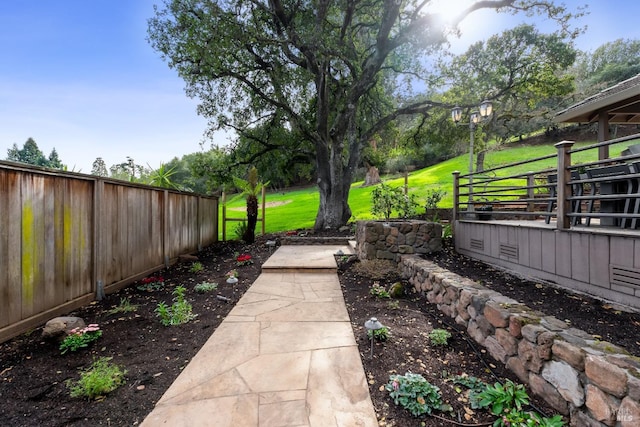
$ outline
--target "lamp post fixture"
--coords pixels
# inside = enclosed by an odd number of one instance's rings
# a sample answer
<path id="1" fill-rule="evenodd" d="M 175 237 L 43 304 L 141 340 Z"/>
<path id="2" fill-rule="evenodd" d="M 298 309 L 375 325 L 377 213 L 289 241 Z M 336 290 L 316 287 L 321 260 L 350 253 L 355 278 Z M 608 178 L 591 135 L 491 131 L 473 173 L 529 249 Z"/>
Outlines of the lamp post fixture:
<path id="1" fill-rule="evenodd" d="M 375 337 L 375 331 L 376 331 L 383 328 L 384 326 L 378 320 L 376 317 L 371 317 L 369 320 L 365 321 L 364 325 L 368 333 L 368 336 L 370 332 L 371 344 L 371 352 L 370 357 L 373 358 L 373 352 Z"/>
<path id="2" fill-rule="evenodd" d="M 474 150 L 474 132 L 477 124 L 482 120 L 486 120 L 492 113 L 493 107 L 491 101 L 485 100 L 479 105 L 479 112 L 475 111 L 470 114 L 469 124 L 470 134 L 469 163 L 469 178 L 468 202 L 467 211 L 473 211 L 473 172 Z M 457 125 L 461 120 L 463 111 L 461 107 L 456 107 L 451 110 L 452 119 Z"/>

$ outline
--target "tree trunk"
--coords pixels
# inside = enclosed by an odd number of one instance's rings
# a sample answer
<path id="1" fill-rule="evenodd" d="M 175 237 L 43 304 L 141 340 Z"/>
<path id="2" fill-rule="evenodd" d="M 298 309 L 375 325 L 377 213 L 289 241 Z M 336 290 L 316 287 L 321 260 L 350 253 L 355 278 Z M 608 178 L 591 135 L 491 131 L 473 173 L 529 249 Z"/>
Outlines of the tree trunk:
<path id="1" fill-rule="evenodd" d="M 475 172 L 478 173 L 484 171 L 484 162 L 486 151 L 487 150 L 482 150 L 477 153 L 476 164 L 476 168 Z"/>
<path id="2" fill-rule="evenodd" d="M 348 223 L 351 217 L 351 212 L 348 202 L 348 197 L 354 170 L 359 160 L 359 145 L 354 141 L 349 146 L 349 152 L 348 161 L 345 162 L 344 143 L 335 142 L 345 139 L 336 139 L 327 143 L 321 142 L 317 143 L 317 164 L 319 199 L 319 206 L 314 227 L 317 230 L 338 228 Z"/>
<path id="3" fill-rule="evenodd" d="M 374 185 L 380 183 L 381 181 L 378 168 L 374 166 L 370 165 L 369 164 L 367 171 L 363 187 Z"/>
<path id="4" fill-rule="evenodd" d="M 255 239 L 255 229 L 257 224 L 258 210 L 258 204 L 256 196 L 249 195 L 246 200 L 247 210 L 247 227 L 242 237 L 243 241 L 249 244 L 254 243 Z"/>

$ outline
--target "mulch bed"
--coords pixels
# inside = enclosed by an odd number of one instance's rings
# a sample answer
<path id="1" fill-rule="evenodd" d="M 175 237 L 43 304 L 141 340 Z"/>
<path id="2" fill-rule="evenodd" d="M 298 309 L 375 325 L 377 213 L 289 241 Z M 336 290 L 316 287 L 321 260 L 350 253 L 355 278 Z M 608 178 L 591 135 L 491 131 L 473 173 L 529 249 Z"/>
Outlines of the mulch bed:
<path id="1" fill-rule="evenodd" d="M 80 316 L 88 323 L 99 323 L 103 336 L 88 348 L 61 356 L 57 343 L 43 340 L 39 328 L 0 345 L 0 426 L 85 426 L 90 425 L 129 426 L 139 424 L 259 274 L 261 265 L 272 253 L 264 242 L 284 235 L 261 236 L 252 246 L 236 242 L 218 243 L 196 255 L 204 268 L 199 274 L 191 272 L 192 262 L 179 263 L 156 274 L 164 278 L 164 288 L 151 291 L 138 290 L 138 283 L 70 314 Z M 398 280 L 396 276 L 373 278 L 352 259 L 341 258 L 340 278 L 380 425 L 390 426 L 453 425 L 438 418 L 413 418 L 403 409 L 396 407 L 383 388 L 392 373 L 419 372 L 440 389 L 444 400 L 453 406 L 453 411 L 435 415 L 464 424 L 493 421 L 487 414 L 470 409 L 463 390 L 459 391 L 451 384 L 450 376 L 465 373 L 493 382 L 498 379 L 515 378 L 459 331 L 450 319 L 446 319 L 419 295 L 409 292 L 395 303 L 369 295 L 369 288 L 375 280 L 385 287 Z M 476 278 L 485 285 L 546 313 L 571 322 L 572 326 L 624 347 L 636 355 L 640 354 L 640 316 L 580 295 L 569 294 L 548 285 L 524 281 L 463 257 L 448 248 L 431 259 L 455 271 Z M 127 369 L 126 384 L 103 398 L 93 401 L 70 397 L 65 381 L 78 378 L 78 369 L 88 366 L 93 359 L 105 355 Z M 166 327 L 161 325 L 155 312 L 158 302 L 171 303 L 176 285 L 185 285 L 188 299 L 198 317 L 185 325 Z M 388 342 L 374 344 L 373 359 L 363 323 L 372 316 L 376 316 L 392 330 Z M 426 335 L 435 327 L 449 330 L 453 334 L 448 347 L 430 346 Z M 200 282 L 218 282 L 218 290 L 205 294 L 196 293 L 192 288 Z M 130 313 L 112 313 L 123 298 L 128 298 L 138 309 Z M 240 281 L 234 285 L 225 284 L 225 273 L 235 267 L 240 272 Z M 236 253 L 250 253 L 254 264 L 236 267 Z M 533 404 L 549 415 L 553 412 L 537 399 Z"/>

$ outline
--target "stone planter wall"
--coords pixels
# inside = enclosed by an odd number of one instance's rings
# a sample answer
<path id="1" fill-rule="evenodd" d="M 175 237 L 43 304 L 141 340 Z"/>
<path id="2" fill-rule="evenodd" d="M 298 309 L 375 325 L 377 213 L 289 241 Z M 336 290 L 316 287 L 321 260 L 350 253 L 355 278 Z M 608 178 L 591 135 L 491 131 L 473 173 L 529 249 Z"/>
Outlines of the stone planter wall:
<path id="1" fill-rule="evenodd" d="M 561 414 L 570 417 L 572 426 L 609 426 L 634 427 L 640 425 L 640 358 L 628 355 L 624 350 L 610 343 L 598 341 L 585 332 L 571 327 L 561 320 L 545 315 L 474 282 L 443 269 L 428 261 L 415 256 L 403 256 L 401 262 L 402 275 L 420 292 L 441 311 L 467 330 L 468 334 L 496 359 L 502 362 L 537 394 L 542 397 Z"/>
<path id="2" fill-rule="evenodd" d="M 424 254 L 440 250 L 442 246 L 442 224 L 417 220 L 411 221 L 358 221 L 356 225 L 356 253 L 360 259 L 387 259 L 399 262 L 402 255 L 413 254 Z"/>

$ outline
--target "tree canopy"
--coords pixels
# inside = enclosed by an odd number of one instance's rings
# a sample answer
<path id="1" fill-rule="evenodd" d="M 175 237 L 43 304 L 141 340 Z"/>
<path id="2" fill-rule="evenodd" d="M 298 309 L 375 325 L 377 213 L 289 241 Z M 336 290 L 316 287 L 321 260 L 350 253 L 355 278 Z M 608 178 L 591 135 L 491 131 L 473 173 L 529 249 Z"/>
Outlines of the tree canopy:
<path id="1" fill-rule="evenodd" d="M 47 158 L 42 152 L 33 138 L 28 138 L 22 148 L 18 148 L 17 144 L 13 144 L 12 148 L 8 149 L 7 154 L 7 160 L 29 164 L 37 166 L 47 167 L 57 169 L 63 169 L 66 167 L 62 163 L 55 148 L 53 148 L 49 156 Z"/>
<path id="2" fill-rule="evenodd" d="M 210 119 L 211 129 L 231 128 L 241 136 L 248 136 L 258 127 L 284 127 L 313 147 L 320 201 L 315 228 L 336 227 L 347 222 L 351 215 L 347 200 L 351 183 L 363 149 L 378 132 L 398 117 L 429 113 L 435 106 L 450 109 L 453 105 L 436 98 L 417 98 L 408 90 L 415 84 L 426 86 L 425 93 L 436 93 L 437 84 L 446 85 L 432 64 L 457 23 L 477 10 L 492 9 L 502 12 L 542 13 L 559 23 L 558 37 L 568 39 L 576 35 L 568 27 L 572 14 L 550 1 L 518 0 L 490 0 L 473 2 L 459 14 L 455 22 L 448 24 L 431 8 L 432 1 L 352 0 L 310 2 L 285 0 L 220 0 L 216 1 L 172 0 L 156 10 L 155 15 L 149 22 L 149 40 L 185 81 L 187 94 L 200 100 L 198 112 Z M 470 105 L 500 93 L 489 92 L 479 94 L 480 99 L 467 100 Z M 507 81 L 506 90 L 519 82 Z"/>

